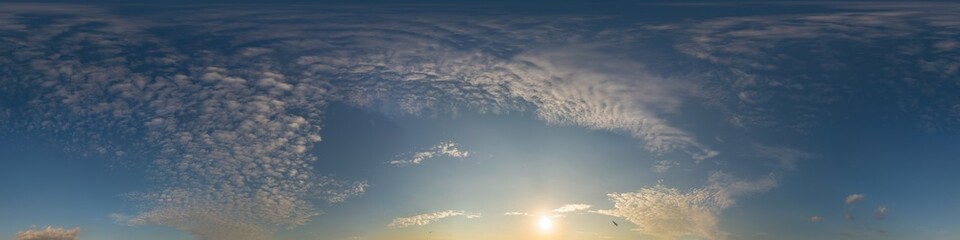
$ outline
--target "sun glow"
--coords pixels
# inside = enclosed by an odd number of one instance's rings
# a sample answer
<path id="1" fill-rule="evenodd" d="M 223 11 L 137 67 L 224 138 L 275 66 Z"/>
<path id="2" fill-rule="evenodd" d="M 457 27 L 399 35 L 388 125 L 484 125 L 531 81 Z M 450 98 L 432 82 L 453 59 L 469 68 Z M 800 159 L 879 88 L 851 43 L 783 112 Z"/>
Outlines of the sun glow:
<path id="1" fill-rule="evenodd" d="M 547 232 L 551 230 L 553 227 L 553 221 L 550 217 L 546 216 L 542 216 L 539 218 L 538 225 L 539 229 L 543 232 Z"/>

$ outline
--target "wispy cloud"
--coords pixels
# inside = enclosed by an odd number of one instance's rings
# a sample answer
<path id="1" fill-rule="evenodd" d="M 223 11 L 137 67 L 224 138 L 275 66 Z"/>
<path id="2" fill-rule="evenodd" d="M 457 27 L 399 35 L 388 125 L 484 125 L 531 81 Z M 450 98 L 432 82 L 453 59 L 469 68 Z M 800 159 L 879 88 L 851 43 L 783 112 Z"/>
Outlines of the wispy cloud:
<path id="1" fill-rule="evenodd" d="M 882 220 L 886 218 L 888 213 L 888 208 L 885 206 L 878 206 L 876 210 L 875 211 L 875 218 L 878 220 Z"/>
<path id="2" fill-rule="evenodd" d="M 812 216 L 809 218 L 810 223 L 811 222 L 816 223 L 822 220 L 823 219 L 819 216 L 816 215 Z"/>
<path id="3" fill-rule="evenodd" d="M 754 146 L 757 156 L 766 159 L 773 160 L 773 167 L 779 168 L 785 170 L 794 170 L 799 160 L 809 158 L 813 156 L 813 154 L 803 151 L 791 148 L 783 147 L 776 147 L 759 144 L 754 144 Z"/>
<path id="4" fill-rule="evenodd" d="M 393 228 L 403 228 L 413 226 L 421 226 L 429 224 L 433 222 L 438 221 L 445 218 L 459 216 L 463 216 L 469 219 L 482 217 L 479 213 L 475 214 L 469 214 L 462 211 L 447 210 L 447 211 L 428 213 L 407 217 L 396 218 L 387 226 Z"/>
<path id="5" fill-rule="evenodd" d="M 504 215 L 507 216 L 529 216 L 530 214 L 526 212 L 505 212 Z"/>
<path id="6" fill-rule="evenodd" d="M 856 218 L 853 214 L 851 210 L 857 203 L 864 200 L 865 199 L 865 195 L 861 194 L 849 194 L 844 200 L 844 204 L 845 204 L 847 208 L 844 213 L 844 219 L 848 220 L 849 221 L 854 221 Z"/>
<path id="7" fill-rule="evenodd" d="M 582 211 L 590 209 L 593 206 L 586 204 L 568 204 L 553 210 L 554 212 L 561 213 L 566 213 L 571 212 Z"/>
<path id="8" fill-rule="evenodd" d="M 547 217 L 560 218 L 565 217 L 565 214 L 586 211 L 593 207 L 587 204 L 567 204 L 552 210 L 553 214 Z M 515 211 L 513 212 L 505 212 L 504 215 L 507 216 L 533 216 L 535 215 L 528 212 Z"/>
<path id="9" fill-rule="evenodd" d="M 59 228 L 60 227 L 55 228 L 50 226 L 45 227 L 47 228 L 39 229 L 33 229 L 33 228 L 23 231 L 18 232 L 15 236 L 13 240 L 78 240 L 79 238 L 80 228 L 67 229 Z"/>
<path id="10" fill-rule="evenodd" d="M 623 132 L 643 141 L 644 145 L 652 151 L 665 152 L 676 150 L 690 151 L 698 160 L 716 156 L 716 152 L 699 143 L 688 133 L 672 126 L 661 117 L 662 113 L 675 112 L 682 101 L 675 96 L 691 94 L 689 88 L 678 84 L 677 79 L 666 79 L 641 70 L 640 63 L 584 48 L 568 48 L 536 51 L 517 56 L 512 64 L 507 65 L 512 72 L 520 77 L 511 90 L 515 95 L 538 106 L 537 111 L 539 117 L 551 123 L 560 124 L 574 124 L 590 128 Z"/>
<path id="11" fill-rule="evenodd" d="M 913 96 L 912 92 L 931 87 L 952 88 L 952 81 L 960 72 L 959 55 L 949 52 L 959 46 L 952 35 L 959 32 L 956 5 L 951 3 L 896 4 L 870 3 L 822 3 L 835 11 L 800 14 L 777 14 L 712 18 L 686 23 L 645 25 L 643 29 L 651 31 L 665 31 L 688 39 L 677 43 L 675 47 L 680 53 L 726 67 L 730 74 L 721 78 L 726 84 L 711 93 L 711 99 L 722 101 L 730 123 L 738 126 L 752 128 L 775 127 L 779 129 L 792 129 L 801 134 L 807 133 L 825 118 L 835 114 L 818 106 L 844 100 L 840 94 L 829 94 L 845 88 L 859 88 L 830 81 L 820 81 L 764 74 L 785 67 L 807 66 L 809 71 L 831 71 L 847 68 L 853 65 L 839 59 L 848 53 L 837 49 L 838 45 L 823 46 L 809 43 L 826 40 L 856 48 L 874 46 L 868 43 L 883 39 L 899 42 L 886 50 L 871 50 L 877 58 L 890 59 L 879 64 L 895 66 L 893 72 L 924 72 L 939 77 L 930 77 L 921 84 L 909 78 L 900 83 L 904 88 L 911 89 L 896 97 L 915 104 L 910 109 L 912 116 L 925 116 L 917 126 L 928 131 L 938 131 L 945 128 L 954 128 L 955 114 L 941 114 L 953 111 L 954 106 Z M 770 112 L 774 105 L 782 107 L 786 103 L 797 107 L 790 110 L 797 113 L 788 118 L 772 116 Z M 784 48 L 805 47 L 820 54 L 800 56 L 784 53 Z M 939 32 L 921 42 L 897 41 L 930 34 Z M 955 99 L 947 90 L 934 99 Z M 850 96 L 861 96 L 851 91 Z M 929 51 L 936 54 L 922 54 Z"/>
<path id="12" fill-rule="evenodd" d="M 393 160 L 387 163 L 397 166 L 414 165 L 419 165 L 425 160 L 438 157 L 460 158 L 459 159 L 470 157 L 470 152 L 461 150 L 459 145 L 457 143 L 446 141 L 438 144 L 425 151 L 423 151 L 399 155 L 397 160 Z"/>
<path id="13" fill-rule="evenodd" d="M 654 166 L 652 168 L 653 171 L 657 173 L 664 173 L 668 171 L 670 169 L 676 166 L 680 166 L 680 163 L 676 161 L 666 160 L 660 160 L 655 162 Z"/>
<path id="14" fill-rule="evenodd" d="M 716 196 L 716 200 L 722 208 L 726 208 L 735 204 L 735 198 L 746 194 L 769 191 L 777 186 L 778 182 L 774 174 L 769 174 L 761 177 L 755 180 L 750 181 L 737 178 L 728 173 L 719 171 L 711 174 L 708 179 L 707 189 L 713 192 Z"/>

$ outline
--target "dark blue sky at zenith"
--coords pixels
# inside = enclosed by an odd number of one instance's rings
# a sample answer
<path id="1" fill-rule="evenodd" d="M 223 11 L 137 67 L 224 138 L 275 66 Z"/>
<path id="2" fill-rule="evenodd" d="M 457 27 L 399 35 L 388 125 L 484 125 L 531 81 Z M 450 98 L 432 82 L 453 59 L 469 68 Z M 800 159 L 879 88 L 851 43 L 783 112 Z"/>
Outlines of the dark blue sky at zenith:
<path id="1" fill-rule="evenodd" d="M 178 2 L 97 1 L 91 2 L 0 2 L 0 238 L 34 239 L 682 239 L 958 239 L 960 191 L 955 190 L 960 120 L 960 5 L 948 2 L 774 2 L 770 3 L 556 2 L 495 3 L 422 1 L 302 2 Z"/>

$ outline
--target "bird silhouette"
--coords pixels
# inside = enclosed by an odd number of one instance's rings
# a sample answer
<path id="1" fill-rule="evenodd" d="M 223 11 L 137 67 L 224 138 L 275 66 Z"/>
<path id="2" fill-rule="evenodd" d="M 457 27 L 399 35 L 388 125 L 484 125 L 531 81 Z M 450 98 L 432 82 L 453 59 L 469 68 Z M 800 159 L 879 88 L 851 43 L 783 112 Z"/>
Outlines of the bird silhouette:
<path id="1" fill-rule="evenodd" d="M 614 221 L 611 221 L 615 226 L 619 226 L 619 224 Z"/>

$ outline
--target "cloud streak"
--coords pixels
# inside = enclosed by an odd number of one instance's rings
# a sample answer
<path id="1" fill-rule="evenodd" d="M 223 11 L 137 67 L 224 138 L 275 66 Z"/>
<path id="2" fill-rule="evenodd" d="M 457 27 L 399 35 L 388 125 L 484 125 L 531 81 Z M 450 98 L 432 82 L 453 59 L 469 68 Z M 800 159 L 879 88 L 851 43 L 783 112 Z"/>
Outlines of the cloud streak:
<path id="1" fill-rule="evenodd" d="M 456 158 L 461 159 L 469 157 L 470 152 L 461 150 L 459 145 L 453 142 L 442 142 L 434 146 L 428 150 L 406 154 L 399 156 L 400 159 L 390 161 L 388 163 L 396 166 L 415 165 L 419 165 L 425 160 L 433 158 L 441 157 Z"/>
<path id="2" fill-rule="evenodd" d="M 655 162 L 654 166 L 652 167 L 652 171 L 656 172 L 657 173 L 664 173 L 668 171 L 670 169 L 676 166 L 680 165 L 680 163 L 676 161 L 666 160 L 660 160 Z"/>
<path id="3" fill-rule="evenodd" d="M 469 219 L 482 217 L 480 214 L 469 214 L 462 211 L 446 210 L 448 211 L 444 211 L 415 215 L 415 216 L 395 218 L 387 227 L 394 228 L 404 228 L 412 226 L 421 226 L 429 224 L 446 218 L 458 216 L 463 216 Z"/>
<path id="4" fill-rule="evenodd" d="M 553 212 L 562 213 L 567 213 L 571 212 L 584 211 L 589 209 L 593 206 L 586 204 L 568 204 L 553 210 Z"/>
<path id="5" fill-rule="evenodd" d="M 15 236 L 13 240 L 78 240 L 79 238 L 80 228 L 66 229 L 55 227 L 47 226 L 46 228 L 40 229 L 33 229 L 33 228 L 23 231 L 18 232 Z"/>

